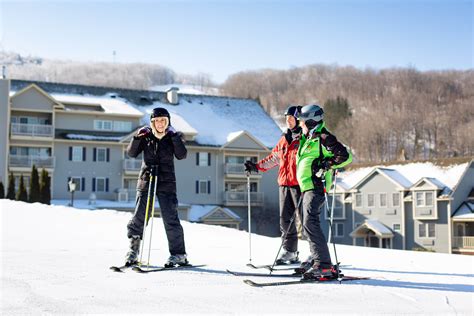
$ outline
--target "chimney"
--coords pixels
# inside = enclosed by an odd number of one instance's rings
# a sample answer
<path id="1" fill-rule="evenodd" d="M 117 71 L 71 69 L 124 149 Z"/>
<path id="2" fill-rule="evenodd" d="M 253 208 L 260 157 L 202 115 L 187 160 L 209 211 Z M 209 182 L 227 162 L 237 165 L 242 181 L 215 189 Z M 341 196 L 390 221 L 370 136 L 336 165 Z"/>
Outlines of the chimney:
<path id="1" fill-rule="evenodd" d="M 178 92 L 179 88 L 175 87 L 170 87 L 170 88 L 166 90 L 167 99 L 170 104 L 176 105 L 179 103 L 178 98 Z"/>

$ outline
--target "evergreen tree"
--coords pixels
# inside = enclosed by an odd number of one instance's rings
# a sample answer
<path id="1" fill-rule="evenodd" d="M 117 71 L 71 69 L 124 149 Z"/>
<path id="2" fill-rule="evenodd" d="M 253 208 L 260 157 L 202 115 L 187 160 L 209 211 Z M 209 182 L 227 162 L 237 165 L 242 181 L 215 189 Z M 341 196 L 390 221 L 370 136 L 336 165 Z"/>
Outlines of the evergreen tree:
<path id="1" fill-rule="evenodd" d="M 327 128 L 330 130 L 336 131 L 340 123 L 347 119 L 352 115 L 349 104 L 347 99 L 346 99 L 339 96 L 335 99 L 328 99 L 324 104 L 324 113 L 325 111 L 324 119 L 326 123 Z"/>
<path id="2" fill-rule="evenodd" d="M 9 178 L 9 182 L 7 192 L 7 199 L 14 200 L 16 199 L 15 186 L 15 179 L 13 175 L 13 173 L 11 173 Z"/>
<path id="3" fill-rule="evenodd" d="M 4 199 L 5 197 L 4 187 L 3 182 L 0 181 L 0 199 Z"/>
<path id="4" fill-rule="evenodd" d="M 19 201 L 29 202 L 28 201 L 28 196 L 27 191 L 25 186 L 24 181 L 23 175 L 22 174 L 20 178 L 19 191 L 18 190 L 17 195 L 16 199 Z"/>
<path id="5" fill-rule="evenodd" d="M 40 202 L 40 188 L 39 177 L 37 169 L 35 165 L 33 165 L 32 168 L 30 182 L 29 199 L 29 203 Z"/>
<path id="6" fill-rule="evenodd" d="M 50 182 L 50 178 L 47 171 L 43 168 L 41 173 L 40 190 L 40 202 L 44 204 L 50 204 L 51 198 Z"/>

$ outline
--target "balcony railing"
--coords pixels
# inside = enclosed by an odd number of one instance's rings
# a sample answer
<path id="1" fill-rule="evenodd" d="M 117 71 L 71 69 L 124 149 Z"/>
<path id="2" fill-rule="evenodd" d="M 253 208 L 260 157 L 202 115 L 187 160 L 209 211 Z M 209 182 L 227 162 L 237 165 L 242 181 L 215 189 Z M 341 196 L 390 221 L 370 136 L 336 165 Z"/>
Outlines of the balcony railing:
<path id="1" fill-rule="evenodd" d="M 30 124 L 20 123 L 11 123 L 11 134 L 14 135 L 21 136 L 44 137 L 53 137 L 53 126 L 51 125 Z"/>
<path id="2" fill-rule="evenodd" d="M 127 189 L 121 188 L 123 189 L 119 189 L 117 193 L 117 201 L 120 202 L 130 202 L 135 201 L 136 197 L 136 193 L 137 193 L 136 189 Z"/>
<path id="3" fill-rule="evenodd" d="M 248 193 L 246 192 L 224 192 L 224 203 L 229 204 L 239 204 L 246 205 L 248 202 Z M 257 205 L 263 204 L 263 193 L 261 192 L 250 192 L 250 200 L 251 204 L 259 204 Z"/>
<path id="4" fill-rule="evenodd" d="M 30 168 L 34 165 L 38 168 L 54 168 L 55 164 L 55 157 L 30 156 L 14 155 L 10 155 L 9 158 L 9 166 L 12 167 L 26 167 Z"/>
<path id="5" fill-rule="evenodd" d="M 453 238 L 453 242 L 452 244 L 453 248 L 459 248 L 470 249 L 474 249 L 474 236 L 456 236 L 454 237 Z"/>
<path id="6" fill-rule="evenodd" d="M 225 173 L 228 174 L 239 174 L 244 175 L 245 173 L 245 168 L 243 164 L 231 163 L 226 163 L 225 166 Z"/>
<path id="7" fill-rule="evenodd" d="M 142 160 L 136 159 L 124 159 L 123 164 L 123 169 L 129 171 L 139 171 L 141 167 L 142 163 Z"/>

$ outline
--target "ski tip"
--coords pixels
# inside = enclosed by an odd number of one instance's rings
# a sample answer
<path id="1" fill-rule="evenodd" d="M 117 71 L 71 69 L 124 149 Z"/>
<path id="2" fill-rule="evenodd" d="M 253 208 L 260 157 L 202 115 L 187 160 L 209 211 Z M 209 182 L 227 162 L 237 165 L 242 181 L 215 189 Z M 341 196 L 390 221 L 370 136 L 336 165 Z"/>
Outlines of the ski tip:
<path id="1" fill-rule="evenodd" d="M 123 272 L 120 268 L 115 266 L 111 266 L 110 269 L 111 270 L 115 272 Z"/>
<path id="2" fill-rule="evenodd" d="M 246 279 L 242 281 L 244 282 L 244 283 L 254 287 L 258 287 L 258 284 L 248 279 Z"/>

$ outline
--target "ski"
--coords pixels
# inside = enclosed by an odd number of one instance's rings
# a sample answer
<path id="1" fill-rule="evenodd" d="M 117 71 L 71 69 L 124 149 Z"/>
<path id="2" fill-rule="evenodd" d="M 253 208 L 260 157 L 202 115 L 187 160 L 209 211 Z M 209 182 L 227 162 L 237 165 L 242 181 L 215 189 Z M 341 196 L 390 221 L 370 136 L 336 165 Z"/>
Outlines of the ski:
<path id="1" fill-rule="evenodd" d="M 251 280 L 247 279 L 243 281 L 245 283 L 251 286 L 256 287 L 262 287 L 281 286 L 299 284 L 316 284 L 328 282 L 337 282 L 348 281 L 367 280 L 371 278 L 365 277 L 344 276 L 339 279 L 320 279 L 316 280 L 308 279 L 310 280 L 303 279 L 291 281 L 266 282 L 255 282 Z"/>
<path id="2" fill-rule="evenodd" d="M 120 266 L 111 266 L 109 269 L 115 272 L 123 272 L 127 269 L 132 268 L 136 265 L 124 265 Z"/>
<path id="3" fill-rule="evenodd" d="M 190 264 L 186 265 L 181 265 L 170 267 L 160 267 L 148 269 L 149 268 L 144 268 L 137 266 L 135 266 L 131 269 L 134 271 L 140 273 L 147 273 L 164 271 L 169 270 L 188 269 L 202 267 L 207 266 L 205 265 L 193 265 Z"/>
<path id="4" fill-rule="evenodd" d="M 295 264 L 291 266 L 287 265 L 279 265 L 275 265 L 272 269 L 272 265 L 254 265 L 250 263 L 245 266 L 255 269 L 266 269 L 270 271 L 277 271 L 281 270 L 282 271 L 293 270 L 299 266 L 299 264 Z"/>
<path id="5" fill-rule="evenodd" d="M 287 278 L 296 277 L 300 278 L 301 276 L 302 275 L 297 273 L 287 274 L 274 274 L 258 273 L 246 272 L 232 271 L 227 269 L 226 271 L 231 274 L 235 276 L 243 276 L 262 277 L 274 277 Z"/>

